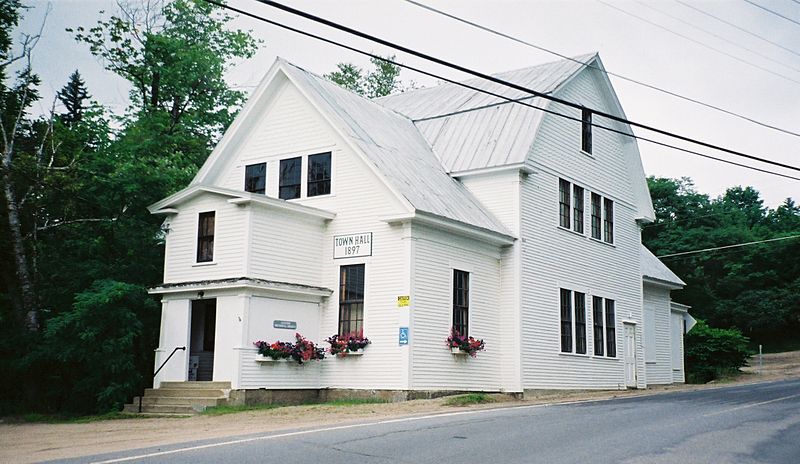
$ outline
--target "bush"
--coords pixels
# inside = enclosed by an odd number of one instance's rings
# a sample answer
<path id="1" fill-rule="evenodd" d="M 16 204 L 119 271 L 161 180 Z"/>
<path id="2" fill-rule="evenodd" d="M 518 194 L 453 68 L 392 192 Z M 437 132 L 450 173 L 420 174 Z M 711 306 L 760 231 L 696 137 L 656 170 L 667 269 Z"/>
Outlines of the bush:
<path id="1" fill-rule="evenodd" d="M 747 360 L 752 354 L 748 347 L 749 339 L 743 335 L 738 329 L 723 329 L 710 327 L 704 321 L 698 320 L 692 330 L 685 336 L 686 369 L 687 383 L 703 383 L 738 372 L 739 368 L 747 365 Z"/>

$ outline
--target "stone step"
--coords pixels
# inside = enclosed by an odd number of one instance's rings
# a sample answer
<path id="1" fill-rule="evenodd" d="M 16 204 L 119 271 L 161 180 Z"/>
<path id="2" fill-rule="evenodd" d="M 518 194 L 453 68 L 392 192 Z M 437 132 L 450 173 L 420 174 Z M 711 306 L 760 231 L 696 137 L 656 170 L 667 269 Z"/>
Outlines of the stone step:
<path id="1" fill-rule="evenodd" d="M 198 397 L 213 398 L 225 398 L 226 396 L 224 391 L 220 389 L 201 389 L 197 388 L 189 389 L 176 388 L 178 389 L 164 388 L 154 389 L 150 388 L 145 390 L 144 397 L 175 397 L 194 398 Z"/>
<path id="2" fill-rule="evenodd" d="M 144 396 L 142 399 L 142 404 L 145 405 L 165 404 L 172 405 L 187 405 L 191 406 L 195 405 L 200 406 L 217 406 L 226 398 L 216 397 L 160 397 Z M 138 406 L 138 397 L 132 402 Z"/>
<path id="3" fill-rule="evenodd" d="M 224 381 L 165 381 L 160 383 L 160 388 L 171 389 L 231 389 L 231 383 L 228 381 L 222 382 Z"/>
<path id="4" fill-rule="evenodd" d="M 162 404 L 143 405 L 142 408 L 142 413 L 153 414 L 169 414 L 192 415 L 197 414 L 206 408 L 203 406 L 178 405 Z M 123 412 L 130 413 L 138 413 L 138 403 L 134 402 L 133 404 L 126 404 L 124 407 Z"/>

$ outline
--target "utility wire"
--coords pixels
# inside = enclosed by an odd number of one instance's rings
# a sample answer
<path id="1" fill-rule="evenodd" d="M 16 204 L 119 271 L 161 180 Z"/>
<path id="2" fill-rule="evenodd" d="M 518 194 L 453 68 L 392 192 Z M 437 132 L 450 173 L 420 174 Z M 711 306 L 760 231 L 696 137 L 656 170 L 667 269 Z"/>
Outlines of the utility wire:
<path id="1" fill-rule="evenodd" d="M 567 115 L 545 108 L 525 103 L 519 100 L 478 88 L 465 83 L 457 81 L 405 64 L 337 42 L 333 40 L 274 21 L 223 3 L 217 0 L 203 0 L 206 2 L 269 24 L 349 50 L 356 53 L 380 60 L 387 63 L 414 71 L 427 76 L 431 77 L 478 92 L 494 96 L 509 102 L 522 105 L 577 122 L 582 122 L 581 119 Z M 721 162 L 753 170 L 794 180 L 800 180 L 800 178 L 785 174 L 776 172 L 723 159 L 702 153 L 651 139 L 600 125 L 591 122 L 591 126 L 628 137 L 635 138 L 647 142 Z M 772 164 L 777 162 L 766 160 L 765 162 Z M 797 170 L 799 168 L 792 167 L 790 168 Z M 759 157 L 754 159 L 762 161 Z"/>
<path id="2" fill-rule="evenodd" d="M 782 14 L 763 6 L 756 3 L 750 0 L 744 0 L 745 2 L 770 13 L 774 15 L 784 19 L 795 24 L 796 25 L 800 26 L 800 22 L 797 21 Z"/>
<path id="3" fill-rule="evenodd" d="M 581 110 L 588 110 L 592 113 L 620 123 L 639 128 L 684 141 L 727 153 L 796 171 L 800 171 L 800 167 L 790 165 L 766 159 L 677 134 L 642 123 L 637 122 L 609 113 L 594 109 L 587 108 L 580 104 L 547 94 L 459 65 L 435 57 L 388 41 L 311 14 L 270 0 L 256 0 L 258 2 L 336 29 L 432 62 L 476 77 L 573 108 Z M 204 0 L 219 5 L 224 5 L 216 0 Z M 370 55 L 358 49 L 358 53 Z M 513 100 L 506 97 L 500 97 L 509 100 Z"/>
<path id="4" fill-rule="evenodd" d="M 800 53 L 797 52 L 776 42 L 770 40 L 745 28 L 739 26 L 731 22 L 710 13 L 682 0 L 674 0 L 678 3 L 697 12 L 716 20 L 717 21 L 727 25 L 758 39 L 770 44 L 795 55 L 800 57 Z M 800 3 L 800 0 L 791 0 L 799 3 Z"/>
<path id="5" fill-rule="evenodd" d="M 770 239 L 749 242 L 724 246 L 702 249 L 669 254 L 657 256 L 658 259 L 665 258 L 674 257 L 707 252 L 726 249 L 735 248 L 759 244 L 791 239 L 800 238 L 800 233 L 799 235 L 795 235 Z"/>
<path id="6" fill-rule="evenodd" d="M 585 65 L 611 76 L 687 101 L 699 105 L 721 112 L 764 127 L 795 136 L 800 137 L 800 133 L 789 130 L 767 123 L 762 122 L 747 116 L 689 97 L 685 96 L 669 90 L 613 72 L 607 70 L 594 64 L 586 64 L 576 59 L 563 54 L 529 42 L 446 12 L 413 0 L 403 0 L 408 3 L 429 11 L 452 19 L 484 31 L 513 41 L 529 47 L 538 50 L 554 55 L 566 60 Z"/>
<path id="7" fill-rule="evenodd" d="M 756 64 L 720 49 L 709 45 L 701 41 L 692 38 L 683 34 L 674 31 L 662 25 L 626 10 L 613 5 L 603 0 L 597 0 L 598 2 L 624 14 L 632 17 L 677 36 L 713 51 L 726 56 L 740 62 L 774 75 L 795 83 L 800 84 L 800 81 Z"/>
<path id="8" fill-rule="evenodd" d="M 758 51 L 743 45 L 731 41 L 725 37 L 700 27 L 696 26 L 681 18 L 640 0 L 636 0 L 637 3 L 694 29 L 726 42 L 747 52 L 752 53 L 768 61 L 785 67 L 796 72 L 800 72 L 800 68 L 789 65 L 784 62 L 764 55 Z"/>

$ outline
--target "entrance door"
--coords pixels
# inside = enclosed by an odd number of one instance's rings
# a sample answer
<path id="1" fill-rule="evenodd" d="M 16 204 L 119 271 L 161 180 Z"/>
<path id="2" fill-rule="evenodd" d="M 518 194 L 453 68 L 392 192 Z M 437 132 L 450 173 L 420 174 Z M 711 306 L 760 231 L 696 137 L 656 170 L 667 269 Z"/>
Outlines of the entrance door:
<path id="1" fill-rule="evenodd" d="M 216 299 L 192 300 L 190 358 L 188 380 L 211 381 L 213 376 L 215 337 L 216 305 Z"/>
<path id="2" fill-rule="evenodd" d="M 626 385 L 629 388 L 637 388 L 637 373 L 636 350 L 636 327 L 634 324 L 624 323 L 624 339 L 625 343 L 624 358 L 625 367 Z"/>

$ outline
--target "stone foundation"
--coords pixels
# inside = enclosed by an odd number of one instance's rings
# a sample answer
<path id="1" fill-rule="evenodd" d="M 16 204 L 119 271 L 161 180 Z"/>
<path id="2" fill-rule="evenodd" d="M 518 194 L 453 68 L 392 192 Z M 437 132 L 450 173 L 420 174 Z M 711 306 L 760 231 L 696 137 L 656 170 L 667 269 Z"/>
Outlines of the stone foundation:
<path id="1" fill-rule="evenodd" d="M 245 390 L 231 390 L 227 405 L 246 405 L 269 404 L 292 405 L 320 403 L 345 400 L 364 400 L 375 399 L 387 402 L 399 402 L 418 399 L 431 399 L 462 394 L 477 393 L 473 391 L 425 390 L 388 390 L 342 389 L 249 389 Z M 522 393 L 506 393 L 515 398 L 521 398 Z M 498 392 L 483 392 L 487 393 L 500 393 Z"/>

